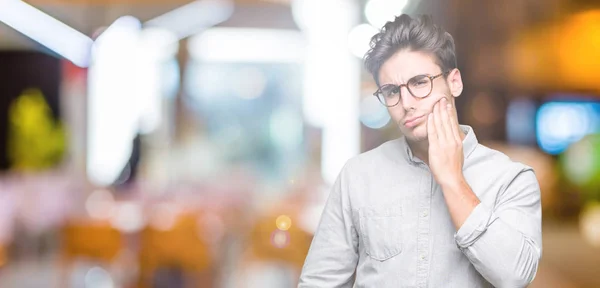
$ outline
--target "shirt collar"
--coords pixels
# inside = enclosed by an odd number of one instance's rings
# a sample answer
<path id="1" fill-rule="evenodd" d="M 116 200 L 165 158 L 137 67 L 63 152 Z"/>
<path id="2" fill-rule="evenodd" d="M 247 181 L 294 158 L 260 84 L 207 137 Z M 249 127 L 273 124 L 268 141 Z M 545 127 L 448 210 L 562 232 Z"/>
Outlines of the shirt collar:
<path id="1" fill-rule="evenodd" d="M 467 159 L 469 155 L 473 152 L 478 144 L 478 141 L 472 127 L 465 125 L 459 125 L 461 129 L 466 135 L 463 141 L 463 149 L 464 159 Z M 404 147 L 403 148 L 405 153 L 403 153 L 407 158 L 410 162 L 415 163 L 423 162 L 417 158 L 413 155 L 412 151 L 406 141 L 406 137 L 402 136 L 402 142 Z"/>

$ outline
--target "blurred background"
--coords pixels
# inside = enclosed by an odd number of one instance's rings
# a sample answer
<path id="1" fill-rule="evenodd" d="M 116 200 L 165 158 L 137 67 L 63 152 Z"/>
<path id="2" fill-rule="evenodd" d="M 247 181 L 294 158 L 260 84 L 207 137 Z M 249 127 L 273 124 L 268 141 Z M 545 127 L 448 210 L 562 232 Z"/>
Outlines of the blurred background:
<path id="1" fill-rule="evenodd" d="M 455 37 L 459 64 L 466 88 L 457 103 L 460 122 L 472 126 L 481 142 L 535 168 L 542 188 L 544 255 L 533 287 L 600 287 L 600 55 L 600 3 L 596 0 L 516 0 L 494 1 L 456 0 L 125 0 L 0 0 L 0 287 L 294 287 L 332 182 L 347 159 L 400 136 L 384 108 L 372 94 L 377 88 L 360 61 L 377 29 L 397 14 L 430 14 Z"/>

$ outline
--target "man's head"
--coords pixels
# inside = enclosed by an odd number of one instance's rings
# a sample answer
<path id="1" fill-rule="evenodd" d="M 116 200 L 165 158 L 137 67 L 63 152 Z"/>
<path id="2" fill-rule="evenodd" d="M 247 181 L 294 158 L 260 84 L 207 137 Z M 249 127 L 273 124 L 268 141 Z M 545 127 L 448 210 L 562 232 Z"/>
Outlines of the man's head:
<path id="1" fill-rule="evenodd" d="M 401 131 L 409 140 L 417 142 L 427 140 L 426 122 L 428 113 L 432 112 L 433 107 L 440 99 L 446 97 L 454 107 L 454 98 L 461 94 L 463 86 L 460 73 L 457 68 L 454 41 L 451 35 L 433 23 L 431 18 L 426 15 L 416 19 L 404 14 L 385 24 L 381 31 L 371 39 L 371 48 L 365 56 L 365 65 L 367 69 L 373 76 L 379 88 L 376 93 L 381 101 L 386 105 L 392 119 L 399 127 Z M 408 86 L 399 86 L 406 83 Z"/>

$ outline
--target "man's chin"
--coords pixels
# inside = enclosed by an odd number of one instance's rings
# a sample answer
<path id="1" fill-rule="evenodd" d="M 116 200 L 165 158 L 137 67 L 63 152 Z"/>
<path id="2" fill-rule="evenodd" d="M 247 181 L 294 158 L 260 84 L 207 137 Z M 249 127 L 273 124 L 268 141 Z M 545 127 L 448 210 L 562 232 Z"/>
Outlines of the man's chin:
<path id="1" fill-rule="evenodd" d="M 428 137 L 426 130 L 427 129 L 421 129 L 425 127 L 415 127 L 415 129 L 413 129 L 401 131 L 405 137 L 413 142 L 418 142 L 427 141 Z"/>
<path id="2" fill-rule="evenodd" d="M 419 142 L 424 142 L 428 140 L 428 138 L 426 134 L 425 135 L 417 134 L 409 134 L 411 135 L 406 135 L 406 136 L 410 141 L 418 143 Z"/>

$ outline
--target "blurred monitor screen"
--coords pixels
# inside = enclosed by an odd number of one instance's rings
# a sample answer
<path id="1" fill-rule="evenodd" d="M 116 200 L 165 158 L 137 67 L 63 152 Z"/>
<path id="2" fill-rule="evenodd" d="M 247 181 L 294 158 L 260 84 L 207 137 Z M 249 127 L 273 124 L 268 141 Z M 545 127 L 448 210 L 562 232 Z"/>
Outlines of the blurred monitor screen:
<path id="1" fill-rule="evenodd" d="M 536 123 L 536 113 L 539 105 L 529 98 L 522 98 L 510 102 L 507 109 L 506 125 L 507 139 L 510 144 L 517 145 L 536 146 L 536 141 L 535 125 Z"/>
<path id="2" fill-rule="evenodd" d="M 537 110 L 535 123 L 537 143 L 542 150 L 553 155 L 560 154 L 572 144 L 576 142 L 585 136 L 591 134 L 600 133 L 600 100 L 591 100 L 588 98 L 566 95 L 560 95 L 560 98 L 556 97 L 551 101 L 546 102 L 539 106 Z"/>

